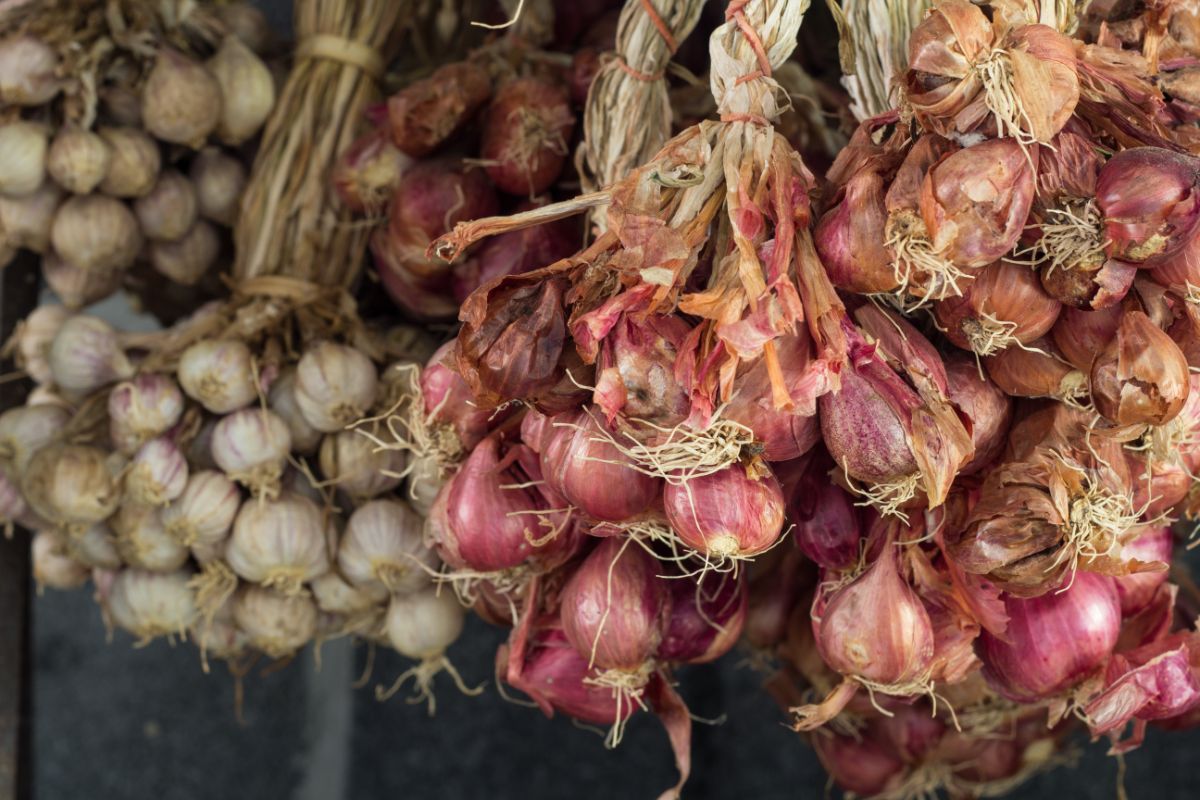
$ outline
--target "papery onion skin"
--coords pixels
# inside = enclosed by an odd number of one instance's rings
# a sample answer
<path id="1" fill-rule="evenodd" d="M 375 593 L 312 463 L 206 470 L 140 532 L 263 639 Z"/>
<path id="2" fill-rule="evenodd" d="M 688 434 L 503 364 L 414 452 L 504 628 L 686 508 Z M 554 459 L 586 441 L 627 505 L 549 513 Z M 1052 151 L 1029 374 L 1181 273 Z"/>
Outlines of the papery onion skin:
<path id="1" fill-rule="evenodd" d="M 575 649 L 597 668 L 636 671 L 653 657 L 664 635 L 671 599 L 664 581 L 658 577 L 661 568 L 657 561 L 640 547 L 620 537 L 608 537 L 599 544 L 578 567 L 563 589 L 561 610 L 564 633 Z"/>
<path id="2" fill-rule="evenodd" d="M 756 468 L 753 473 L 741 464 L 734 464 L 712 474 L 687 478 L 678 483 L 668 481 L 664 487 L 663 499 L 667 520 L 672 530 L 684 544 L 700 553 L 715 559 L 753 556 L 765 551 L 778 541 L 783 529 L 785 507 L 780 483 L 766 467 Z"/>
<path id="3" fill-rule="evenodd" d="M 823 732 L 813 737 L 813 746 L 822 765 L 841 789 L 867 797 L 874 797 L 900 785 L 905 775 L 905 767 L 900 758 L 883 745 L 869 738 Z"/>
<path id="4" fill-rule="evenodd" d="M 820 219 L 814 231 L 814 242 L 833 284 L 842 289 L 864 294 L 894 292 L 900 286 L 883 234 L 888 215 L 884 203 L 885 186 L 883 177 L 874 165 L 869 165 L 850 177 L 840 193 L 841 200 Z"/>
<path id="5" fill-rule="evenodd" d="M 949 400 L 960 413 L 971 421 L 969 428 L 974 446 L 974 456 L 959 469 L 959 475 L 969 475 L 977 473 L 995 461 L 1003 449 L 1014 413 L 1012 400 L 992 381 L 980 373 L 980 369 L 973 359 L 964 355 L 956 355 L 945 358 Z"/>
<path id="6" fill-rule="evenodd" d="M 538 78 L 520 78 L 498 88 L 484 122 L 481 157 L 492 163 L 487 166 L 488 175 L 500 190 L 519 196 L 534 196 L 549 189 L 563 168 L 568 152 L 567 147 L 575 122 L 565 87 Z"/>
<path id="7" fill-rule="evenodd" d="M 1164 569 L 1138 572 L 1113 578 L 1123 617 L 1135 614 L 1149 606 L 1158 590 L 1168 579 L 1168 571 Z M 1174 544 L 1174 538 L 1168 525 L 1145 528 L 1136 538 L 1121 549 L 1121 556 L 1125 559 L 1135 559 L 1145 562 L 1160 562 L 1170 566 Z"/>
<path id="8" fill-rule="evenodd" d="M 790 394 L 791 408 L 777 408 L 766 359 L 760 358 L 738 376 L 736 392 L 722 411 L 722 417 L 749 427 L 762 447 L 762 457 L 770 462 L 785 461 L 798 458 L 808 452 L 822 437 L 816 410 L 816 398 L 828 389 L 820 370 L 815 369 L 811 339 L 805 334 L 779 336 L 775 341 L 776 355 Z"/>
<path id="9" fill-rule="evenodd" d="M 800 479 L 790 490 L 788 498 L 788 519 L 795 525 L 793 535 L 800 550 L 809 558 L 822 567 L 833 570 L 843 570 L 854 564 L 860 553 L 862 514 L 849 495 L 831 480 L 830 474 L 836 467 L 824 453 L 813 456 Z"/>
<path id="10" fill-rule="evenodd" d="M 1122 317 L 1122 309 L 1119 305 L 1103 309 L 1091 311 L 1065 307 L 1051 332 L 1051 338 L 1061 354 L 1071 365 L 1085 373 L 1089 372 L 1096 355 L 1101 352 L 1114 337 Z"/>
<path id="11" fill-rule="evenodd" d="M 421 372 L 419 382 L 424 410 L 428 420 L 452 426 L 458 440 L 459 447 L 464 451 L 472 449 L 485 435 L 495 412 L 475 406 L 470 389 L 460 375 L 452 369 L 454 340 L 441 346 L 434 354 Z"/>
<path id="12" fill-rule="evenodd" d="M 1096 193 L 1097 204 L 1104 216 L 1105 236 L 1109 242 L 1108 251 L 1111 256 L 1148 267 L 1154 266 L 1181 249 L 1195 235 L 1200 219 L 1200 161 L 1193 157 L 1159 148 L 1141 147 L 1122 151 L 1109 159 L 1100 173 Z"/>
<path id="13" fill-rule="evenodd" d="M 1051 397 L 1061 399 L 1076 399 L 1087 394 L 1087 375 L 1073 366 L 1057 354 L 1057 350 L 1048 339 L 1044 338 L 1031 343 L 1027 348 L 1008 348 L 982 360 L 988 375 L 996 385 L 1008 395 L 1016 397 Z"/>
<path id="14" fill-rule="evenodd" d="M 737 574 L 709 572 L 697 579 L 681 578 L 670 581 L 670 611 L 657 654 L 658 659 L 666 662 L 695 664 L 708 663 L 730 651 L 740 637 L 746 621 L 748 592 L 743 572 Z"/>
<path id="15" fill-rule="evenodd" d="M 511 669 L 505 679 L 535 699 L 548 716 L 554 708 L 580 721 L 610 726 L 619 718 L 633 713 L 637 705 L 630 703 L 620 707 L 610 688 L 585 683 L 585 679 L 594 677 L 594 670 L 589 667 L 587 656 L 580 654 L 572 645 L 556 620 L 554 625 L 536 628 L 525 651 L 523 662 L 519 665 L 515 675 Z M 502 648 L 498 654 L 498 660 L 502 665 L 509 660 L 511 644 Z"/>
<path id="16" fill-rule="evenodd" d="M 963 283 L 961 296 L 944 299 L 935 304 L 934 309 L 939 328 L 958 347 L 989 356 L 993 350 L 1034 341 L 1049 332 L 1059 316 L 1061 304 L 1043 291 L 1036 275 L 1027 266 L 1001 261 L 988 265 L 975 273 L 972 280 Z M 989 329 L 1001 328 L 1001 341 L 989 341 Z"/>
<path id="17" fill-rule="evenodd" d="M 489 97 L 492 89 L 490 76 L 485 68 L 471 61 L 463 61 L 443 65 L 427 78 L 412 83 L 388 99 L 387 104 L 388 131 L 395 146 L 410 157 L 419 158 L 427 156 L 467 122 Z"/>
<path id="18" fill-rule="evenodd" d="M 1189 374 L 1185 357 L 1169 336 L 1159 328 L 1142 312 L 1129 310 L 1124 313 L 1113 340 L 1095 357 L 1089 376 L 1091 395 L 1097 411 L 1107 419 L 1119 425 L 1144 423 L 1162 425 L 1174 418 L 1186 402 L 1189 391 Z"/>
<path id="19" fill-rule="evenodd" d="M 980 635 L 978 653 L 984 664 L 983 673 L 990 686 L 1006 698 L 1022 703 L 1032 703 L 1051 698 L 1071 688 L 1103 664 L 1117 642 L 1121 614 L 1119 597 L 1110 577 L 1079 571 L 1066 589 L 1027 599 L 1006 597 L 1005 605 L 1009 618 L 1006 642 L 985 631 Z"/>

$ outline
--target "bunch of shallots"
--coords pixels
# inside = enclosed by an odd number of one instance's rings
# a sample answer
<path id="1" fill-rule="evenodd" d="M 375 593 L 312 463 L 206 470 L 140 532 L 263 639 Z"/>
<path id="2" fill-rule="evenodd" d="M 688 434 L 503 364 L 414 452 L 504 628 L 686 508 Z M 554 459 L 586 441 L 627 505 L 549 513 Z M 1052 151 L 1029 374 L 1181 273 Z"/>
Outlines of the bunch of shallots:
<path id="1" fill-rule="evenodd" d="M 214 266 L 229 244 L 226 229 L 235 221 L 246 176 L 245 155 L 275 103 L 275 77 L 262 58 L 272 45 L 264 16 L 247 4 L 170 3 L 112 8 L 107 16 L 89 3 L 27 3 L 7 13 L 0 28 L 0 105 L 6 112 L 0 128 L 0 227 L 6 259 L 22 248 L 42 255 L 42 277 L 63 303 L 72 308 L 84 307 L 116 291 L 133 269 L 130 285 L 143 287 L 147 302 L 162 307 L 163 278 L 185 287 L 216 281 Z"/>

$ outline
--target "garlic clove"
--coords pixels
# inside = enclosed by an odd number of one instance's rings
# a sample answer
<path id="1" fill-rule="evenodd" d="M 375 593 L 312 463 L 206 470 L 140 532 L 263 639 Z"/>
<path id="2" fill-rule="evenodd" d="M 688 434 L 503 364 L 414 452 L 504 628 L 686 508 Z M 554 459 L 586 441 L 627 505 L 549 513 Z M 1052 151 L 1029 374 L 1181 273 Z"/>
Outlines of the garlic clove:
<path id="1" fill-rule="evenodd" d="M 188 480 L 188 464 L 179 448 L 168 437 L 159 437 L 148 441 L 138 449 L 130 462 L 124 481 L 125 500 L 128 504 L 142 506 L 161 507 L 175 499 L 183 492 Z"/>
<path id="2" fill-rule="evenodd" d="M 271 411 L 259 408 L 247 408 L 232 413 L 222 418 L 214 429 L 211 445 L 212 455 L 218 466 L 232 479 L 246 486 L 257 496 L 274 497 L 278 494 L 283 473 L 291 447 L 290 435 L 286 423 Z"/>
<path id="3" fill-rule="evenodd" d="M 319 463 L 322 474 L 334 487 L 356 500 L 372 498 L 393 490 L 400 485 L 407 461 L 406 453 L 398 449 L 381 448 L 365 436 L 356 431 L 344 430 L 324 437 L 319 452 Z"/>
<path id="4" fill-rule="evenodd" d="M 184 545 L 195 547 L 209 547 L 223 544 L 242 503 L 241 493 L 233 481 L 220 472 L 213 470 L 193 471 L 179 496 L 162 509 L 161 515 L 166 531 Z"/>
<path id="5" fill-rule="evenodd" d="M 316 633 L 318 612 L 311 598 L 302 594 L 286 594 L 259 586 L 249 585 L 240 588 L 234 600 L 234 617 L 238 626 L 247 636 L 251 645 L 271 658 L 284 658 L 294 653 L 310 641 Z"/>
<path id="6" fill-rule="evenodd" d="M 82 445 L 55 444 L 44 447 L 35 453 L 22 475 L 20 488 L 31 508 L 44 519 L 64 527 L 85 527 L 105 520 L 116 510 L 120 500 L 119 464 L 109 454 L 98 448 Z"/>
<path id="7" fill-rule="evenodd" d="M 439 563 L 437 556 L 425 546 L 423 537 L 424 521 L 405 504 L 397 500 L 385 499 L 370 502 L 357 508 L 350 517 L 338 545 L 337 564 L 342 574 L 357 588 L 374 592 L 409 593 L 429 585 Z"/>
<path id="8" fill-rule="evenodd" d="M 122 569 L 115 575 L 105 596 L 104 606 L 117 625 L 144 641 L 160 636 L 183 635 L 198 617 L 195 595 L 189 584 L 192 575 L 185 571 L 159 573 L 134 568 Z"/>
<path id="9" fill-rule="evenodd" d="M 70 414 L 66 409 L 53 405 L 28 405 L 7 410 L 0 415 L 0 469 L 15 479 L 23 474 L 33 456 L 40 450 L 53 442 L 70 419 Z"/>
<path id="10" fill-rule="evenodd" d="M 216 6 L 214 10 L 227 29 L 255 53 L 264 54 L 272 45 L 272 33 L 269 22 L 263 12 L 247 2 L 233 2 Z"/>
<path id="11" fill-rule="evenodd" d="M 316 452 L 322 441 L 323 435 L 309 424 L 300 411 L 295 395 L 296 369 L 289 366 L 272 382 L 268 398 L 268 405 L 287 425 L 290 433 L 293 452 L 306 455 Z"/>
<path id="12" fill-rule="evenodd" d="M 299 592 L 303 583 L 326 572 L 329 566 L 326 536 L 326 524 L 320 509 L 314 502 L 298 495 L 285 493 L 275 500 L 257 500 L 243 504 L 236 517 L 226 551 L 226 559 L 235 573 L 245 580 L 292 593 Z"/>
<path id="13" fill-rule="evenodd" d="M 131 566 L 156 572 L 171 572 L 183 566 L 191 555 L 188 549 L 167 532 L 158 509 L 127 504 L 123 506 L 110 522 L 116 534 L 116 546 L 123 560 Z"/>
<path id="14" fill-rule="evenodd" d="M 123 562 L 116 546 L 114 535 L 106 524 L 95 524 L 80 532 L 72 532 L 68 538 L 68 549 L 75 560 L 87 567 L 112 570 L 121 569 Z"/>

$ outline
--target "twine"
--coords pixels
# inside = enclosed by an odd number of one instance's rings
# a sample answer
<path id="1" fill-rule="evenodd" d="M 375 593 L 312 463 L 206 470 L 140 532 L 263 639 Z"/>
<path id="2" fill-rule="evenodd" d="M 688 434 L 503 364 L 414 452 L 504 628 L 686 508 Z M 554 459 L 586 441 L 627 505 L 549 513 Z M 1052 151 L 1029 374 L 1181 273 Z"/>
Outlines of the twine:
<path id="1" fill-rule="evenodd" d="M 663 40 L 670 53 L 674 55 L 678 48 L 678 44 L 669 27 L 659 14 L 652 4 L 651 0 L 639 0 L 643 10 Z"/>
<path id="2" fill-rule="evenodd" d="M 625 58 L 618 53 L 612 53 L 607 56 L 607 59 L 615 63 L 617 67 L 636 80 L 649 83 L 660 80 L 665 76 L 666 71 L 666 67 L 653 74 L 640 71 L 629 65 Z"/>
<path id="3" fill-rule="evenodd" d="M 337 61 L 359 68 L 376 81 L 384 75 L 385 65 L 381 56 L 375 49 L 363 43 L 332 34 L 315 34 L 304 39 L 297 48 L 296 59 L 325 59 Z"/>

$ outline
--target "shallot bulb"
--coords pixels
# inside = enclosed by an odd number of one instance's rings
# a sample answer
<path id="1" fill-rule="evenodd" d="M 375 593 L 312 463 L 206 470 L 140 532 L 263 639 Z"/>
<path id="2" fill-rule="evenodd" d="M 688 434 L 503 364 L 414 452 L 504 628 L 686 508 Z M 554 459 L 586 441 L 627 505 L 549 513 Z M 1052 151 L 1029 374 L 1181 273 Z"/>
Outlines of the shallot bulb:
<path id="1" fill-rule="evenodd" d="M 1006 394 L 1016 397 L 1049 397 L 1064 401 L 1077 403 L 1088 394 L 1088 376 L 1058 354 L 1057 348 L 1047 339 L 1043 338 L 1032 343 L 1026 348 L 1009 347 L 983 360 L 983 364 L 989 377 Z"/>
<path id="2" fill-rule="evenodd" d="M 258 408 L 250 408 L 237 411 L 222 418 L 214 430 L 211 444 L 213 460 L 232 479 L 244 485 L 256 494 L 271 496 L 277 493 L 280 479 L 291 449 L 290 435 L 286 423 L 271 411 Z"/>
<path id="3" fill-rule="evenodd" d="M 73 558 L 70 551 L 68 539 L 58 532 L 51 530 L 41 530 L 34 534 L 31 545 L 32 567 L 33 576 L 39 591 L 44 587 L 61 590 L 75 589 L 85 584 L 90 576 L 90 569 Z"/>
<path id="4" fill-rule="evenodd" d="M 140 447 L 131 460 L 125 475 L 124 486 L 126 500 L 136 505 L 151 506 L 163 506 L 179 497 L 188 482 L 188 464 L 182 452 L 170 438 L 160 437 L 150 440 Z"/>
<path id="5" fill-rule="evenodd" d="M 613 323 L 597 320 L 600 325 L 611 326 L 601 345 L 597 365 L 597 382 L 593 397 L 594 402 L 604 413 L 610 425 L 619 414 L 669 429 L 681 424 L 688 415 L 690 403 L 687 389 L 675 379 L 674 366 L 680 349 L 692 328 L 679 316 L 653 315 L 637 322 L 622 313 Z"/>
<path id="6" fill-rule="evenodd" d="M 614 444 L 612 435 L 604 431 L 594 412 L 584 410 L 552 417 L 540 451 L 541 469 L 549 487 L 585 514 L 598 520 L 616 522 L 634 517 L 646 511 L 659 496 L 661 480 L 641 472 L 634 462 Z"/>
<path id="7" fill-rule="evenodd" d="M 708 572 L 698 579 L 675 579 L 670 582 L 670 613 L 655 657 L 664 662 L 697 664 L 711 662 L 731 650 L 741 635 L 747 616 L 747 582 L 742 574 Z"/>
<path id="8" fill-rule="evenodd" d="M 521 78 L 502 86 L 495 95 L 483 126 L 484 132 L 481 148 L 482 157 L 491 163 L 487 168 L 488 175 L 500 190 L 519 196 L 533 196 L 548 190 L 558 177 L 569 153 L 568 146 L 575 122 L 565 87 L 537 78 Z"/>
<path id="9" fill-rule="evenodd" d="M 278 659 L 288 657 L 306 645 L 317 633 L 318 610 L 312 599 L 307 594 L 287 594 L 257 585 L 242 585 L 233 600 L 233 615 L 238 628 L 245 633 L 250 644 L 271 658 Z"/>
<path id="10" fill-rule="evenodd" d="M 107 593 L 105 607 L 117 625 L 143 641 L 159 636 L 183 635 L 195 621 L 198 615 L 194 594 L 189 584 L 191 575 L 184 571 L 162 573 L 130 568 L 118 572 Z"/>
<path id="11" fill-rule="evenodd" d="M 124 562 L 130 566 L 155 572 L 171 572 L 180 568 L 187 562 L 190 554 L 188 549 L 166 531 L 158 509 L 124 504 L 110 522 L 116 534 L 115 545 Z"/>
<path id="12" fill-rule="evenodd" d="M 241 505 L 241 495 L 236 485 L 222 473 L 211 470 L 192 471 L 181 494 L 160 512 L 166 531 L 184 545 L 217 545 L 225 540 Z"/>
<path id="13" fill-rule="evenodd" d="M 131 455 L 146 442 L 167 432 L 180 420 L 184 409 L 184 399 L 180 388 L 169 376 L 159 373 L 143 373 L 117 385 L 110 392 L 108 398 L 109 433 L 111 442 L 122 453 Z"/>
<path id="14" fill-rule="evenodd" d="M 406 453 L 398 449 L 379 447 L 364 435 L 352 430 L 345 430 L 324 436 L 319 452 L 319 462 L 322 474 L 334 486 L 356 500 L 373 498 L 397 488 L 401 482 L 407 462 Z"/>
<path id="15" fill-rule="evenodd" d="M 1104 230 L 1109 254 L 1113 257 L 1148 267 L 1154 266 L 1180 250 L 1194 235 L 1200 222 L 1200 161 L 1195 157 L 1159 148 L 1141 147 L 1120 151 L 1107 162 L 1100 172 L 1096 192 L 1097 204 L 1104 217 Z"/>
<path id="16" fill-rule="evenodd" d="M 403 502 L 385 499 L 372 501 L 357 508 L 348 520 L 338 546 L 337 563 L 342 574 L 353 584 L 366 590 L 386 590 L 393 593 L 413 592 L 429 584 L 431 575 L 437 566 L 437 558 L 423 543 L 424 522 Z"/>
<path id="17" fill-rule="evenodd" d="M 948 388 L 948 399 L 961 415 L 971 421 L 970 430 L 974 447 L 974 456 L 959 469 L 959 475 L 967 475 L 979 472 L 995 461 L 1003 449 L 1014 412 L 1011 398 L 986 376 L 980 374 L 979 366 L 971 358 L 964 355 L 948 357 L 945 362 Z"/>
<path id="18" fill-rule="evenodd" d="M 670 594 L 664 580 L 658 577 L 661 568 L 657 561 L 638 546 L 623 537 L 610 537 L 603 539 L 574 572 L 563 589 L 561 610 L 564 633 L 578 652 L 588 658 L 589 664 L 601 670 L 643 674 L 662 641 L 670 608 Z"/>
<path id="19" fill-rule="evenodd" d="M 491 81 L 488 70 L 470 60 L 443 65 L 427 78 L 411 83 L 388 99 L 387 104 L 388 131 L 396 147 L 411 158 L 426 157 L 473 116 L 491 94 Z"/>
<path id="20" fill-rule="evenodd" d="M 1092 399 L 1099 414 L 1118 425 L 1142 424 L 1162 425 L 1173 419 L 1182 408 L 1189 394 L 1189 372 L 1186 359 L 1172 339 L 1141 312 L 1129 310 L 1123 313 L 1114 337 L 1104 349 L 1097 354 L 1090 371 L 1089 382 Z"/>
<path id="21" fill-rule="evenodd" d="M 835 731 L 813 737 L 813 746 L 819 760 L 830 776 L 843 790 L 867 797 L 879 796 L 901 785 L 905 774 L 905 763 L 891 749 L 869 737 L 844 735 Z"/>
<path id="22" fill-rule="evenodd" d="M 1151 604 L 1158 590 L 1168 580 L 1168 571 L 1164 569 L 1153 569 L 1114 577 L 1114 584 L 1119 598 L 1122 616 L 1129 616 L 1137 613 Z M 1146 527 L 1135 539 L 1122 548 L 1121 555 L 1125 560 L 1134 559 L 1150 564 L 1159 563 L 1166 565 L 1171 564 L 1174 540 L 1169 526 Z"/>
<path id="23" fill-rule="evenodd" d="M 804 455 L 820 440 L 821 434 L 816 411 L 816 398 L 829 390 L 823 371 L 816 366 L 811 339 L 805 334 L 779 336 L 774 341 L 776 358 L 783 373 L 788 395 L 785 402 L 777 397 L 771 382 L 771 368 L 767 358 L 760 358 L 738 376 L 735 393 L 722 412 L 722 417 L 750 428 L 756 441 L 762 444 L 762 458 L 770 462 L 787 461 Z"/>
<path id="24" fill-rule="evenodd" d="M 178 381 L 186 394 L 213 413 L 226 414 L 250 404 L 258 397 L 258 388 L 252 353 L 242 340 L 201 340 L 187 348 L 180 357 L 177 372 Z"/>
<path id="25" fill-rule="evenodd" d="M 1120 600 L 1110 577 L 1080 571 L 1066 589 L 1027 599 L 1008 596 L 1004 602 L 1009 621 L 1004 640 L 985 631 L 980 635 L 978 653 L 984 664 L 984 676 L 995 691 L 1016 702 L 1031 703 L 1049 699 L 1073 687 L 1100 667 L 1110 655 L 1117 641 L 1121 616 Z"/>
<path id="26" fill-rule="evenodd" d="M 299 360 L 294 392 L 297 404 L 306 421 L 315 429 L 327 433 L 337 431 L 365 416 L 376 400 L 378 385 L 376 370 L 370 359 L 356 349 L 328 342 L 321 342 L 309 348 Z"/>
<path id="27" fill-rule="evenodd" d="M 405 171 L 413 162 L 411 158 L 396 147 L 385 130 L 373 130 L 359 137 L 341 155 L 332 170 L 331 179 L 334 189 L 345 206 L 353 212 L 375 214 L 383 210 Z"/>
<path id="28" fill-rule="evenodd" d="M 451 340 L 436 351 L 420 374 L 419 385 L 426 422 L 440 429 L 449 427 L 450 431 L 434 433 L 438 441 L 438 448 L 447 457 L 457 459 L 465 452 L 470 450 L 486 435 L 493 411 L 476 406 L 470 389 L 461 376 L 449 366 L 454 344 Z"/>
<path id="29" fill-rule="evenodd" d="M 1065 307 L 1051 332 L 1051 339 L 1067 363 L 1085 373 L 1089 372 L 1096 356 L 1112 341 L 1121 322 L 1124 310 L 1120 305 L 1103 309 L 1088 311 Z"/>
<path id="30" fill-rule="evenodd" d="M 798 482 L 791 490 L 788 500 L 789 520 L 795 524 L 794 537 L 799 548 L 806 556 L 822 567 L 833 570 L 847 569 L 858 560 L 861 542 L 861 513 L 849 495 L 828 477 L 834 466 L 828 457 L 815 455 Z"/>
<path id="31" fill-rule="evenodd" d="M 0 469 L 16 481 L 25 471 L 35 454 L 55 441 L 69 420 L 71 415 L 63 408 L 55 405 L 19 406 L 0 413 Z"/>
<path id="32" fill-rule="evenodd" d="M 116 510 L 120 500 L 119 466 L 109 454 L 97 448 L 83 445 L 53 444 L 42 448 L 33 455 L 22 474 L 22 492 L 31 508 L 45 520 L 70 528 L 86 527 L 104 520 Z"/>
<path id="33" fill-rule="evenodd" d="M 226 559 L 235 573 L 248 581 L 294 593 L 300 591 L 303 583 L 322 574 L 330 567 L 326 538 L 326 524 L 321 511 L 311 500 L 294 494 L 283 494 L 276 500 L 257 500 L 243 504 L 235 520 L 226 551 Z"/>
<path id="34" fill-rule="evenodd" d="M 130 378 L 133 368 L 122 347 L 116 331 L 106 322 L 96 317 L 76 314 L 62 324 L 49 349 L 48 361 L 54 382 L 59 388 L 74 392 L 88 393 L 115 381 Z"/>
<path id="35" fill-rule="evenodd" d="M 734 464 L 717 472 L 666 482 L 663 493 L 663 501 L 670 528 L 687 547 L 718 563 L 731 559 L 744 559 L 763 552 L 775 544 L 782 534 L 785 512 L 784 500 L 779 482 L 767 467 L 748 468 L 740 464 Z"/>
<path id="36" fill-rule="evenodd" d="M 1026 266 L 1000 261 L 981 269 L 970 282 L 963 284 L 961 296 L 939 301 L 934 308 L 939 327 L 956 346 L 986 357 L 1009 346 L 1027 344 L 1048 333 L 1058 317 L 1062 305 L 1043 291 L 1037 275 Z"/>

